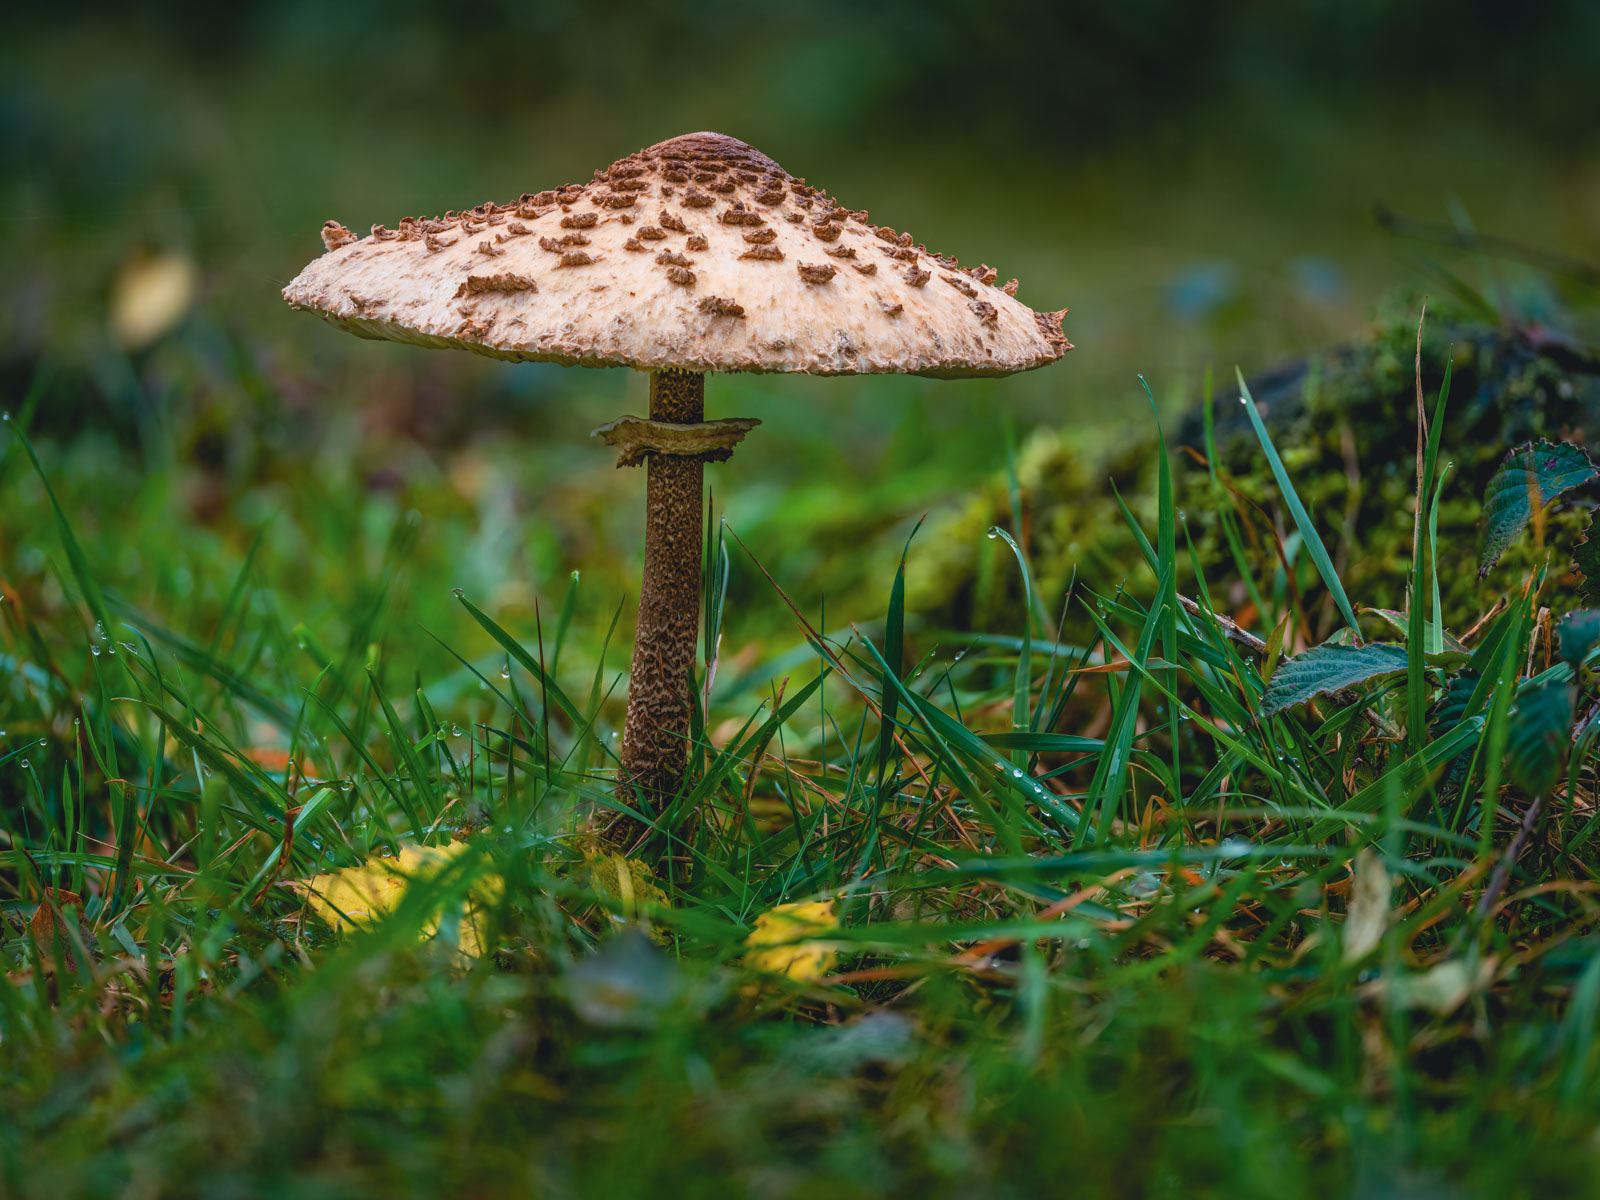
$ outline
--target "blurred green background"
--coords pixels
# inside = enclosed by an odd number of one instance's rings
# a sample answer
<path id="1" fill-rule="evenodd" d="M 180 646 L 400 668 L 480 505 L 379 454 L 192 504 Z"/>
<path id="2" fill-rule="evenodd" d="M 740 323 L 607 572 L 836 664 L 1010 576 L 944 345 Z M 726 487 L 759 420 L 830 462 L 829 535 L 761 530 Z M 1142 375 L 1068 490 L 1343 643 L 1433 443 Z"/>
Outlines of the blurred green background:
<path id="1" fill-rule="evenodd" d="M 974 4 L 801 0 L 783 5 L 291 3 L 219 7 L 198 18 L 189 5 L 37 7 L 8 16 L 0 68 L 0 406 L 22 412 L 110 584 L 162 612 L 191 597 L 212 606 L 246 547 L 264 530 L 263 565 L 306 623 L 334 622 L 409 517 L 429 606 L 417 616 L 453 629 L 446 588 L 459 585 L 500 613 L 560 600 L 573 570 L 585 572 L 585 604 L 603 618 L 637 586 L 644 482 L 586 436 L 593 425 L 646 405 L 639 374 L 502 363 L 351 338 L 285 307 L 278 290 L 311 258 L 327 217 L 357 229 L 574 181 L 643 145 L 698 128 L 726 131 L 932 247 L 1021 278 L 1020 299 L 1038 309 L 1070 307 L 1065 329 L 1077 348 L 1057 367 L 1003 381 L 725 377 L 709 382 L 708 416 L 759 416 L 765 426 L 709 477 L 728 520 L 808 606 L 881 585 L 899 541 L 923 512 L 954 504 L 1004 464 L 1007 442 L 1052 425 L 1088 447 L 1147 428 L 1138 372 L 1172 408 L 1193 400 L 1205 368 L 1253 370 L 1359 333 L 1385 291 L 1420 280 L 1416 246 L 1378 228 L 1374 204 L 1593 256 L 1600 250 L 1598 6 L 1576 0 L 1517 6 L 1477 2 Z M 2 523 L 0 562 L 21 575 L 42 567 L 41 489 L 17 477 L 24 517 Z M 118 536 L 131 519 L 173 529 L 173 550 L 158 561 Z M 1507 270 L 1537 310 L 1539 284 Z"/>

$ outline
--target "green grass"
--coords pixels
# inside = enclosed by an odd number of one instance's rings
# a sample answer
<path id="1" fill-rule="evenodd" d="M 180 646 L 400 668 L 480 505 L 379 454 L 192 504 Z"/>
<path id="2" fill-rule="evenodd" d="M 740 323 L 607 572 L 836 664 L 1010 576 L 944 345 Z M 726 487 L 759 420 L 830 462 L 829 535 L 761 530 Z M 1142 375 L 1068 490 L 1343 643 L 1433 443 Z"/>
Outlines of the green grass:
<path id="1" fill-rule="evenodd" d="M 692 778 L 648 850 L 664 900 L 604 881 L 587 831 L 611 798 L 631 612 L 575 580 L 528 604 L 480 564 L 482 516 L 422 500 L 406 509 L 334 464 L 307 473 L 248 529 L 174 520 L 174 472 L 142 469 L 88 438 L 31 448 L 18 431 L 38 404 L 24 401 L 0 437 L 0 1174 L 6 1194 L 1045 1195 L 1569 1195 L 1593 1176 L 1600 1116 L 1592 721 L 1562 755 L 1587 654 L 1556 660 L 1533 580 L 1460 651 L 1413 616 L 1399 667 L 1302 704 L 1288 665 L 1230 626 L 1198 569 L 1163 461 L 1139 560 L 1116 579 L 1079 579 L 1069 603 L 1096 631 L 1090 645 L 1061 644 L 1022 542 L 1005 537 L 1024 581 L 1027 617 L 1012 637 L 920 629 L 905 611 L 904 561 L 882 563 L 884 607 L 838 613 L 767 578 L 760 621 L 791 633 L 734 651 L 728 573 L 763 574 L 762 549 L 717 526 L 708 542 L 708 644 L 723 646 L 692 748 Z M 457 840 L 470 850 L 371 929 L 335 935 L 292 883 L 410 845 Z M 752 923 L 775 904 L 832 897 L 843 920 L 834 976 L 805 984 L 762 979 L 740 962 Z M 1289 472 L 1257 421 L 1287 515 L 1346 619 L 1369 642 L 1398 634 L 1345 599 Z M 464 970 L 452 949 L 463 899 L 491 875 L 503 881 L 488 924 L 493 951 Z M 1437 397 L 1421 495 L 1431 494 L 1446 409 Z M 1437 593 L 1420 532 L 1412 595 Z M 81 897 L 81 918 L 51 911 L 65 891 Z"/>

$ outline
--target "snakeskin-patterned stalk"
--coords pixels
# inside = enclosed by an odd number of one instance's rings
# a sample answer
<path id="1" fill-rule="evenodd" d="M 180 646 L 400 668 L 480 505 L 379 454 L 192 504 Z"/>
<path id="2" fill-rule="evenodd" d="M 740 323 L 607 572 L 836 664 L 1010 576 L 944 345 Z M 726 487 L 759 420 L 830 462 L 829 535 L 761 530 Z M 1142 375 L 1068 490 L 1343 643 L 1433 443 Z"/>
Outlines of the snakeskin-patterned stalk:
<path id="1" fill-rule="evenodd" d="M 690 721 L 689 674 L 697 644 L 701 594 L 703 463 L 700 458 L 650 454 L 647 465 L 646 553 L 621 761 L 623 789 L 645 810 L 657 810 L 677 790 L 685 772 Z M 689 425 L 703 420 L 704 375 L 668 367 L 651 374 L 650 417 L 658 421 Z"/>

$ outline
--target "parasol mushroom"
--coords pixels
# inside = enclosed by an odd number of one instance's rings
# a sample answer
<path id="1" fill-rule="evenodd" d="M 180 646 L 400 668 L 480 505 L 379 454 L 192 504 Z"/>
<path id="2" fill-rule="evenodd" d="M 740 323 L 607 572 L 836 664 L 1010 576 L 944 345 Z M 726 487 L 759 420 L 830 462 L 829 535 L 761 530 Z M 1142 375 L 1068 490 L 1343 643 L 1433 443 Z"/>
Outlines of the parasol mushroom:
<path id="1" fill-rule="evenodd" d="M 667 140 L 597 171 L 593 180 L 429 219 L 409 218 L 360 238 L 333 220 L 321 232 L 327 250 L 283 290 L 287 301 L 363 337 L 462 349 L 509 360 L 634 368 L 651 372 L 649 418 L 626 416 L 594 432 L 619 451 L 618 466 L 647 464 L 646 554 L 621 761 L 621 788 L 656 808 L 678 790 L 686 765 L 690 675 L 700 621 L 703 463 L 726 460 L 757 420 L 704 420 L 704 375 L 709 372 L 902 373 L 939 377 L 1000 376 L 1047 365 L 1071 348 L 1061 331 L 1062 312 L 1037 313 L 1015 300 L 1016 280 L 997 288 L 991 267 L 966 268 L 843 206 L 742 141 L 705 131 Z"/>

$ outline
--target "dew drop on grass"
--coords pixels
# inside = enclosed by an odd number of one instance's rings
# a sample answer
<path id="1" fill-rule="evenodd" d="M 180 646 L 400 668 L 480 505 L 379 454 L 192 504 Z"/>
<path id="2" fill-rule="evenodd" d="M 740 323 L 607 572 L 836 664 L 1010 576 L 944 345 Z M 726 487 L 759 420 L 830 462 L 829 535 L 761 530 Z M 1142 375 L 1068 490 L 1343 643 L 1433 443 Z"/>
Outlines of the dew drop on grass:
<path id="1" fill-rule="evenodd" d="M 30 763 L 28 759 L 25 758 L 20 761 L 21 768 L 25 769 L 30 769 Z"/>
<path id="2" fill-rule="evenodd" d="M 452 725 L 451 730 L 451 736 L 456 737 L 461 737 L 463 732 L 458 725 Z"/>
<path id="3" fill-rule="evenodd" d="M 91 649 L 92 655 L 98 657 L 101 653 L 101 648 L 97 645 L 91 645 Z"/>
<path id="4" fill-rule="evenodd" d="M 986 537 L 992 540 L 998 537 L 998 527 L 991 527 L 987 532 Z"/>
<path id="5" fill-rule="evenodd" d="M 509 679 L 511 674 L 510 671 L 509 666 L 504 666 L 499 674 L 502 679 Z"/>
<path id="6" fill-rule="evenodd" d="M 451 589 L 451 594 L 458 599 L 464 597 L 464 589 L 457 587 Z"/>

